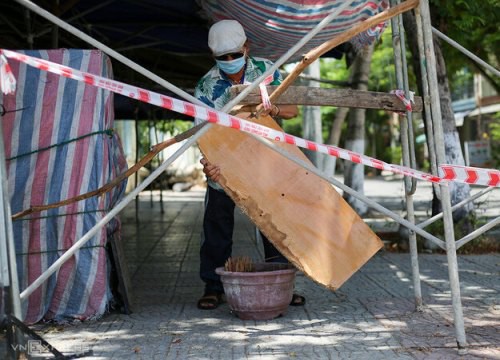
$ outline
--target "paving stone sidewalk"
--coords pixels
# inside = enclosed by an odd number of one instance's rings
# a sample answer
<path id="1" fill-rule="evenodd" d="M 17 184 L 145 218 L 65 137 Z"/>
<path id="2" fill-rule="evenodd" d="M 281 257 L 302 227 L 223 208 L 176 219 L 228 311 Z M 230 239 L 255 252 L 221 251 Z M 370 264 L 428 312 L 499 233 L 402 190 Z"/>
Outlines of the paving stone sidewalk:
<path id="1" fill-rule="evenodd" d="M 305 307 L 290 307 L 285 316 L 269 321 L 243 321 L 231 314 L 227 303 L 212 311 L 197 310 L 196 302 L 204 287 L 198 277 L 199 248 L 204 192 L 200 190 L 181 193 L 168 192 L 162 215 L 156 197 L 152 203 L 147 192 L 138 204 L 140 221 L 136 223 L 135 204 L 131 204 L 121 213 L 124 248 L 133 290 L 133 312 L 129 315 L 114 313 L 94 321 L 57 325 L 39 324 L 34 327 L 48 342 L 59 350 L 68 353 L 91 349 L 94 355 L 88 359 L 386 359 L 500 359 L 500 254 L 458 256 L 468 350 L 466 354 L 458 354 L 456 347 L 446 259 L 445 255 L 419 254 L 424 309 L 417 312 L 414 305 L 409 254 L 398 254 L 381 251 L 339 289 L 334 292 L 326 289 L 299 273 L 296 280 L 296 291 L 308 297 Z M 254 226 L 238 211 L 233 255 L 246 255 L 256 259 L 262 259 L 262 250 L 255 238 Z"/>

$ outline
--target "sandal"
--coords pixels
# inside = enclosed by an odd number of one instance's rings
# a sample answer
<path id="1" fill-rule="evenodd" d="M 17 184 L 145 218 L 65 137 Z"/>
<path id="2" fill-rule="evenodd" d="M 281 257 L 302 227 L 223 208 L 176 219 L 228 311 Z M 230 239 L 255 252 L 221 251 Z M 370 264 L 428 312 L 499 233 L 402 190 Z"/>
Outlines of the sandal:
<path id="1" fill-rule="evenodd" d="M 294 293 L 292 297 L 292 299 L 289 305 L 292 306 L 304 306 L 306 302 L 306 301 L 305 297 L 302 296 Z"/>
<path id="2" fill-rule="evenodd" d="M 197 306 L 199 309 L 206 310 L 211 310 L 216 309 L 219 305 L 223 303 L 223 294 L 219 293 L 205 293 L 198 301 Z"/>

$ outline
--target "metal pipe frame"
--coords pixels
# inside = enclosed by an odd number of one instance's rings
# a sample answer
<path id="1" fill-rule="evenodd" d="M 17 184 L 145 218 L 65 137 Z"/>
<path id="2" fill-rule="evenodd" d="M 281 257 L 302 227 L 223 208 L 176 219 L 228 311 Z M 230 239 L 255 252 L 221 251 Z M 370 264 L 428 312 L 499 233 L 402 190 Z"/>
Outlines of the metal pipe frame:
<path id="1" fill-rule="evenodd" d="M 446 251 L 448 263 L 448 272 L 450 284 L 453 309 L 455 332 L 459 352 L 464 352 L 467 345 L 465 331 L 462 305 L 461 300 L 455 239 L 451 206 L 450 192 L 448 185 L 440 184 L 441 192 L 441 203 L 443 210 L 444 232 L 446 244 Z M 431 20 L 428 0 L 421 0 L 419 5 L 422 24 L 422 29 L 426 62 L 421 66 L 426 66 L 428 79 L 431 104 L 432 122 L 434 126 L 436 152 L 438 164 L 445 164 L 445 150 L 440 102 L 438 87 L 437 72 L 437 68 L 431 26 Z"/>
<path id="2" fill-rule="evenodd" d="M 453 47 L 460 51 L 467 56 L 480 65 L 489 70 L 497 76 L 500 76 L 500 71 L 495 68 L 465 48 L 455 41 L 451 39 L 444 34 L 432 26 L 432 32 L 440 38 L 445 41 Z"/>
<path id="3" fill-rule="evenodd" d="M 423 26 L 419 7 L 415 7 L 415 15 L 417 31 L 417 40 L 421 72 L 422 90 L 423 94 L 422 95 L 424 107 L 426 130 L 426 136 L 428 140 L 428 145 L 430 165 L 432 174 L 438 174 L 438 164 L 436 154 L 434 138 L 434 127 L 432 121 L 432 115 L 430 103 L 429 85 L 428 81 L 424 43 L 422 30 Z M 434 183 L 433 184 L 433 189 L 438 199 L 441 199 L 440 186 Z"/>
<path id="4" fill-rule="evenodd" d="M 10 285 L 9 272 L 8 249 L 8 239 L 7 226 L 0 227 L 0 287 L 6 287 Z M 0 180 L 2 184 L 0 184 L 0 221 L 5 224 L 7 223 L 8 217 L 5 210 L 8 203 L 8 200 L 4 194 L 7 195 L 7 193 L 3 191 L 3 182 L 7 180 L 4 171 L 5 167 L 4 158 L 4 148 L 2 132 L 1 126 L 0 128 Z"/>
<path id="5" fill-rule="evenodd" d="M 452 212 L 474 200 L 482 196 L 495 189 L 494 187 L 490 187 L 484 189 L 472 196 L 458 203 L 451 207 Z M 443 212 L 440 213 L 416 225 L 419 226 L 417 227 L 424 228 L 429 225 L 442 218 L 443 216 Z"/>
<path id="6" fill-rule="evenodd" d="M 493 220 L 477 229 L 465 236 L 461 239 L 456 242 L 456 247 L 457 249 L 484 233 L 491 229 L 500 224 L 500 217 L 498 217 Z"/>
<path id="7" fill-rule="evenodd" d="M 209 130 L 213 124 L 209 123 L 195 134 L 168 159 L 147 178 L 121 201 L 102 219 L 74 244 L 55 262 L 20 294 L 20 299 L 24 300 L 56 271 L 81 247 L 101 228 L 105 225 L 125 207 L 141 191 L 155 179 L 179 156 L 203 134 Z M 93 39 L 87 35 L 30 2 L 26 0 L 15 0 L 23 5 L 85 41 L 86 41 L 107 53 L 111 56 L 177 94 L 188 100 L 206 107 L 206 105 L 192 96 L 179 89 L 145 69 L 134 63 L 115 51 Z M 298 48 L 293 52 L 289 51 L 280 58 L 277 63 L 282 64 L 286 62 L 291 56 L 324 27 L 353 1 L 350 1 L 342 5 L 328 16 L 313 29 L 301 39 L 293 49 Z M 223 107 L 221 111 L 226 112 L 241 101 L 245 96 L 258 86 L 261 81 L 278 69 L 275 62 L 275 65 L 266 71 L 261 77 L 256 80 L 244 91 Z"/>
<path id="8" fill-rule="evenodd" d="M 393 48 L 396 72 L 397 85 L 398 89 L 404 89 L 406 95 L 409 99 L 409 89 L 406 58 L 404 31 L 402 21 L 402 14 L 391 18 L 393 42 Z M 406 111 L 406 117 L 401 117 L 401 137 L 403 161 L 404 166 L 412 168 L 416 168 L 416 163 L 414 149 L 414 139 L 412 121 L 412 111 Z M 420 279 L 416 233 L 413 231 L 409 231 L 408 238 L 409 244 L 413 286 L 416 310 L 421 312 L 423 303 Z M 408 221 L 415 225 L 415 215 L 413 198 L 416 188 L 417 181 L 414 178 L 404 177 L 406 205 L 407 211 Z M 391 0 L 391 6 L 399 4 L 400 0 Z"/>
<path id="9" fill-rule="evenodd" d="M 500 76 L 500 71 L 477 56 L 465 48 L 455 41 L 451 39 L 437 29 L 433 27 L 431 32 L 470 58 L 481 66 L 489 70 L 497 76 Z M 456 241 L 456 249 L 458 249 L 462 246 L 499 224 L 498 218 L 477 229 L 461 239 Z M 480 197 L 495 188 L 491 187 L 486 189 L 485 189 L 469 198 L 462 201 L 451 208 L 453 211 Z M 437 215 L 418 225 L 418 226 L 422 228 L 443 217 L 443 212 Z"/>

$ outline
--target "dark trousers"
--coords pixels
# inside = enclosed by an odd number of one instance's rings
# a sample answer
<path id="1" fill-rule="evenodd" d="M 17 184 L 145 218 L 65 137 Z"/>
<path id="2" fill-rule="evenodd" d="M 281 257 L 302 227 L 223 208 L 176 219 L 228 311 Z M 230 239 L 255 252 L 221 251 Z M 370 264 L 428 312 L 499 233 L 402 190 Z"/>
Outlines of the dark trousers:
<path id="1" fill-rule="evenodd" d="M 234 211 L 235 205 L 231 198 L 225 193 L 214 189 L 208 185 L 205 201 L 205 209 L 203 225 L 202 241 L 200 251 L 200 277 L 205 283 L 205 291 L 224 292 L 222 284 L 220 280 L 220 276 L 215 273 L 216 267 L 223 267 L 228 258 L 231 256 L 232 248 L 232 238 L 234 226 Z M 265 261 L 287 263 L 288 261 L 269 241 L 262 233 Z"/>

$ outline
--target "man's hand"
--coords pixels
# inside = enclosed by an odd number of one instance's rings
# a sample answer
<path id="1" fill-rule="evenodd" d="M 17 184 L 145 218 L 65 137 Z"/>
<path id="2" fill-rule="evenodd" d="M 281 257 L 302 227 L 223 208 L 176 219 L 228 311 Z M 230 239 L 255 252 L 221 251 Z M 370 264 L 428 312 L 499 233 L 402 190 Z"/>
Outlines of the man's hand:
<path id="1" fill-rule="evenodd" d="M 203 166 L 203 171 L 206 176 L 212 180 L 216 182 L 220 179 L 220 168 L 216 165 L 214 165 L 210 163 L 205 158 L 201 158 L 200 162 Z"/>

